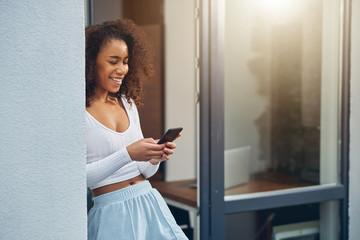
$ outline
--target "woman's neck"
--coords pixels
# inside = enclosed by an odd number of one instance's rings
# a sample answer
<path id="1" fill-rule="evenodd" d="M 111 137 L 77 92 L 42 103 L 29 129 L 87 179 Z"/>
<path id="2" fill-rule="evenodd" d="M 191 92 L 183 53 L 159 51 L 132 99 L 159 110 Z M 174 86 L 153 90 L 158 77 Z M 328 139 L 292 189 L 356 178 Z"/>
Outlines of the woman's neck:
<path id="1" fill-rule="evenodd" d="M 109 97 L 109 92 L 107 91 L 102 91 L 98 89 L 96 89 L 95 92 L 94 99 L 93 97 L 94 101 L 102 102 L 104 103 L 108 101 Z"/>

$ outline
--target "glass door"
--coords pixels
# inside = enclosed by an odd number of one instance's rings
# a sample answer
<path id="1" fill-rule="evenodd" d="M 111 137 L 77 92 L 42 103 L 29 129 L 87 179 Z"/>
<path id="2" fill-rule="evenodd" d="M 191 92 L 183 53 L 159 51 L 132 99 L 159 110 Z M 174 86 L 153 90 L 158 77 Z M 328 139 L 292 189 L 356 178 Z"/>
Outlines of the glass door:
<path id="1" fill-rule="evenodd" d="M 347 204 L 346 161 L 346 127 L 347 97 L 344 74 L 347 70 L 344 58 L 347 53 L 346 44 L 348 1 L 335 0 L 211 0 L 202 2 L 201 89 L 200 129 L 201 133 L 200 144 L 200 217 L 201 239 L 251 239 L 342 239 L 346 234 L 346 208 Z"/>

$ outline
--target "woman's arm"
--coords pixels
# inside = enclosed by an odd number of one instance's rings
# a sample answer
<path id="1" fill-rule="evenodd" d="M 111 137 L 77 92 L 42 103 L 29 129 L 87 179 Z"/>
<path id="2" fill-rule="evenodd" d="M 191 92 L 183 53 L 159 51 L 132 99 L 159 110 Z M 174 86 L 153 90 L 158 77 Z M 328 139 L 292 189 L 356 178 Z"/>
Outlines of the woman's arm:
<path id="1" fill-rule="evenodd" d="M 89 163 L 86 164 L 87 182 L 87 186 L 90 187 L 103 180 L 111 175 L 119 169 L 132 161 L 132 160 L 126 148 L 126 146 L 103 159 Z"/>
<path id="2" fill-rule="evenodd" d="M 152 163 L 151 162 L 152 160 L 148 161 L 150 162 L 137 162 L 137 166 L 139 170 L 146 180 L 152 176 L 158 171 L 160 164 L 159 162 L 156 162 L 155 165 Z"/>
<path id="3" fill-rule="evenodd" d="M 163 148 L 165 147 L 165 144 L 159 145 L 151 138 L 147 138 L 145 139 L 141 139 L 128 146 L 123 148 L 104 158 L 87 164 L 86 166 L 87 176 L 87 186 L 91 186 L 103 180 L 115 172 L 122 167 L 134 160 L 134 161 L 142 163 L 141 165 L 152 164 L 147 162 L 152 159 L 161 159 L 164 154 Z M 143 166 L 144 172 L 146 170 Z"/>

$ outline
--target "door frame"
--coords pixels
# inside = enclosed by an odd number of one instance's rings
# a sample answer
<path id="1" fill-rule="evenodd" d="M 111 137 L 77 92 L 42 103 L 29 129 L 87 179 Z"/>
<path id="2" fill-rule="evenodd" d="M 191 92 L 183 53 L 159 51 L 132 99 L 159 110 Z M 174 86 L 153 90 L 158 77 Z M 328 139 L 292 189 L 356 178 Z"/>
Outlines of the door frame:
<path id="1" fill-rule="evenodd" d="M 219 240 L 225 238 L 225 214 L 229 214 L 273 208 L 312 203 L 318 203 L 333 200 L 339 200 L 341 208 L 341 239 L 348 239 L 348 199 L 349 191 L 348 187 L 349 157 L 349 117 L 350 61 L 350 32 L 351 0 L 343 0 L 344 6 L 343 54 L 342 59 L 341 98 L 341 169 L 340 184 L 333 184 L 294 189 L 278 192 L 266 192 L 252 196 L 250 195 L 229 201 L 224 201 L 224 69 L 224 40 L 225 18 L 225 0 L 200 0 L 200 7 L 200 120 L 200 132 L 199 187 L 200 239 L 205 240 L 214 239 Z"/>

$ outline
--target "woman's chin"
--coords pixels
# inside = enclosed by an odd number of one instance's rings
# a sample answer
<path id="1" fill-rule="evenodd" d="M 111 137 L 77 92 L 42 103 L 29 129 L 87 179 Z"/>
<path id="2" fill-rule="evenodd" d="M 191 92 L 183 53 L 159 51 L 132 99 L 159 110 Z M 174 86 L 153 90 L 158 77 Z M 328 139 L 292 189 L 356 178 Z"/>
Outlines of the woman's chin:
<path id="1" fill-rule="evenodd" d="M 114 94 L 118 92 L 119 92 L 120 88 L 120 85 L 119 87 L 110 89 L 109 92 Z"/>

